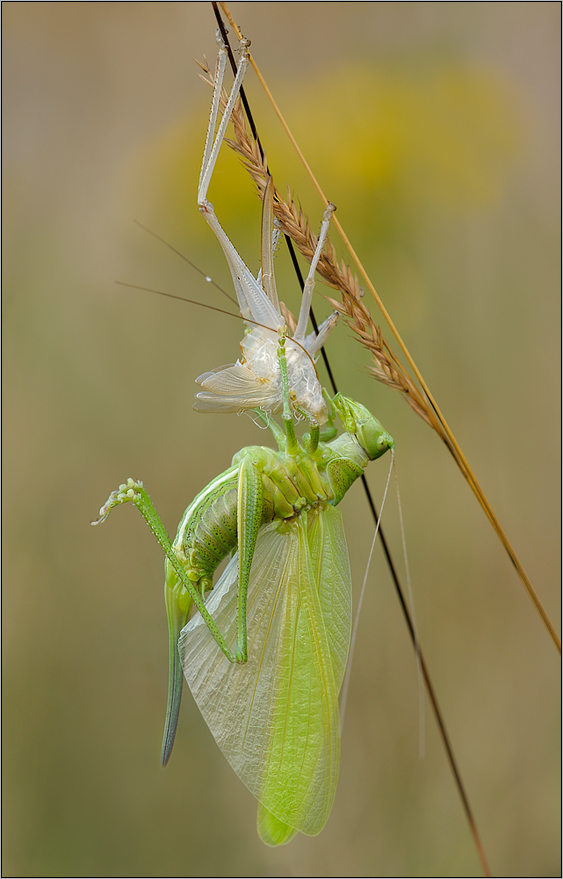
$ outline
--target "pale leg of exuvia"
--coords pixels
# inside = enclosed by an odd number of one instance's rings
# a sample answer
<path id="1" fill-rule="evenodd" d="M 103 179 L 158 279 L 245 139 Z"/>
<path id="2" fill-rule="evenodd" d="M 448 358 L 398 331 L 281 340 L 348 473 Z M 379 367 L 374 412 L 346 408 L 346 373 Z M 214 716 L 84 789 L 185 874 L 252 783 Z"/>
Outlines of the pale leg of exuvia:
<path id="1" fill-rule="evenodd" d="M 227 58 L 227 50 L 218 32 L 217 39 L 219 47 L 210 117 L 198 187 L 198 205 L 206 203 L 209 185 L 228 123 L 243 81 L 248 63 L 248 55 L 247 48 L 250 42 L 244 39 L 240 42 L 241 54 L 231 92 L 215 138 L 214 133 L 216 125 L 220 98 Z"/>
<path id="2" fill-rule="evenodd" d="M 235 103 L 238 97 L 248 64 L 247 41 L 243 39 L 240 44 L 241 54 L 232 88 L 216 134 L 216 129 L 220 98 L 227 60 L 226 47 L 218 34 L 219 48 L 211 109 L 198 188 L 198 206 L 222 247 L 228 261 L 240 301 L 247 301 L 248 294 L 247 287 L 248 281 L 253 282 L 254 278 L 233 246 L 219 222 L 207 197 L 208 189 L 217 159 Z M 305 338 L 315 280 L 315 273 L 326 240 L 331 216 L 335 209 L 335 205 L 329 204 L 324 213 L 318 240 L 305 283 L 298 321 L 294 337 L 297 342 L 302 343 Z M 282 329 L 282 320 L 275 302 L 272 302 L 272 313 L 266 325 L 279 331 Z M 334 325 L 334 321 L 330 318 L 322 324 L 319 335 L 323 334 L 323 341 Z M 271 254 L 272 242 L 267 244 Z"/>
<path id="3" fill-rule="evenodd" d="M 275 220 L 273 208 L 274 202 L 274 185 L 270 175 L 267 180 L 263 195 L 263 200 L 261 226 L 261 268 L 257 278 L 258 283 L 261 284 L 268 298 L 279 314 L 280 308 L 276 285 L 274 267 L 274 257 L 281 232 L 281 228 Z"/>
<path id="4" fill-rule="evenodd" d="M 305 338 L 315 283 L 315 274 L 322 252 L 327 237 L 330 219 L 336 207 L 330 202 L 323 215 L 323 219 L 317 243 L 304 286 L 302 300 L 298 322 L 294 335 L 295 340 L 302 343 Z"/>
<path id="5" fill-rule="evenodd" d="M 209 186 L 231 114 L 240 91 L 247 67 L 247 42 L 241 42 L 241 54 L 235 78 L 217 133 L 215 133 L 227 58 L 226 48 L 218 31 L 217 39 L 219 46 L 214 82 L 213 95 L 201 169 L 199 178 L 197 199 L 199 208 L 222 247 L 234 276 L 239 273 L 248 274 L 248 270 L 217 219 L 212 206 L 207 197 Z"/>
<path id="6" fill-rule="evenodd" d="M 283 327 L 283 321 L 278 309 L 263 293 L 262 289 L 236 250 L 216 217 L 212 204 L 207 199 L 208 190 L 217 159 L 235 103 L 238 97 L 248 62 L 248 41 L 243 39 L 240 44 L 241 54 L 232 88 L 217 131 L 215 134 L 226 63 L 226 49 L 218 33 L 219 50 L 215 74 L 212 103 L 198 187 L 198 207 L 220 244 L 228 263 L 243 317 L 262 324 L 276 331 Z"/>

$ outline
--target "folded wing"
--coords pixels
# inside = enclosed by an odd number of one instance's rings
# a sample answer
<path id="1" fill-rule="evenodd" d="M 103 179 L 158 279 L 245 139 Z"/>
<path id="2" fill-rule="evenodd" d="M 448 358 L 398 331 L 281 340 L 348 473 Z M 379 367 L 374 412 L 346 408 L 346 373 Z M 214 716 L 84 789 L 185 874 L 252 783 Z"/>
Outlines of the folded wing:
<path id="1" fill-rule="evenodd" d="M 285 842 L 296 830 L 311 835 L 319 833 L 328 818 L 336 790 L 340 747 L 338 695 L 350 639 L 350 589 L 349 566 L 339 511 L 329 505 L 283 523 L 278 521 L 261 528 L 254 556 L 247 602 L 248 662 L 231 665 L 219 649 L 198 613 L 183 629 L 178 645 L 185 677 L 210 730 L 236 772 L 260 802 L 259 823 L 266 842 Z M 236 643 L 238 557 L 234 555 L 206 604 L 229 645 Z M 272 835 L 270 815 L 279 826 L 288 828 L 284 838 L 267 838 Z"/>

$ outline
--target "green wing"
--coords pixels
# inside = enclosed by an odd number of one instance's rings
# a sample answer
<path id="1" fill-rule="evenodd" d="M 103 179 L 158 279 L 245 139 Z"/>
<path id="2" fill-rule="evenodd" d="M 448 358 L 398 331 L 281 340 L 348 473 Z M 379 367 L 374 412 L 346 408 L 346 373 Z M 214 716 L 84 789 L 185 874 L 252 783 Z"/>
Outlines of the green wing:
<path id="1" fill-rule="evenodd" d="M 283 523 L 278 521 L 261 528 L 254 555 L 247 600 L 248 662 L 231 665 L 221 652 L 197 613 L 183 629 L 178 645 L 187 683 L 216 741 L 241 779 L 260 802 L 258 821 L 262 838 L 271 845 L 285 842 L 298 831 L 313 836 L 321 831 L 330 813 L 337 783 L 340 747 L 338 695 L 348 650 L 351 624 L 349 562 L 339 511 L 328 505 Z M 206 604 L 229 645 L 236 642 L 238 574 L 238 556 L 233 557 Z"/>
<path id="2" fill-rule="evenodd" d="M 352 621 L 352 601 L 351 578 L 348 549 L 340 511 L 335 507 L 329 505 L 318 511 L 318 515 L 309 516 L 309 527 L 308 540 L 315 581 L 319 584 L 319 594 L 322 614 L 324 619 L 337 689 L 339 693 L 345 672 L 350 644 Z"/>

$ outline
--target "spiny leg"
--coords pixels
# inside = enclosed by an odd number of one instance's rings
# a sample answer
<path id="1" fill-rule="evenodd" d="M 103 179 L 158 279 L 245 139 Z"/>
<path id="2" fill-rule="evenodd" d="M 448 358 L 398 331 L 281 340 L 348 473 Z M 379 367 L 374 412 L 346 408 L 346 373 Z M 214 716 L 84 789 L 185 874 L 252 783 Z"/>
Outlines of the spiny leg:
<path id="1" fill-rule="evenodd" d="M 173 547 L 169 537 L 159 516 L 142 482 L 128 479 L 127 483 L 120 485 L 119 489 L 111 493 L 108 500 L 100 510 L 99 518 L 91 524 L 101 524 L 107 518 L 114 507 L 127 502 L 133 502 L 151 529 L 164 552 L 179 582 L 185 591 L 184 595 L 186 601 L 191 600 L 196 605 L 216 642 L 229 661 L 233 662 L 237 661 L 236 655 L 231 652 L 218 628 L 209 613 L 202 597 L 194 585 Z"/>
<path id="2" fill-rule="evenodd" d="M 233 109 L 237 100 L 248 63 L 248 51 L 249 41 L 243 38 L 240 43 L 241 55 L 230 94 L 217 131 L 215 132 L 226 63 L 226 49 L 218 33 L 219 51 L 215 76 L 212 103 L 198 188 L 198 207 L 217 239 L 225 255 L 230 269 L 242 316 L 277 331 L 282 325 L 282 320 L 274 302 L 268 298 L 238 253 L 222 227 L 207 196 L 208 190 L 217 159 Z"/>
<path id="3" fill-rule="evenodd" d="M 280 233 L 274 223 L 273 205 L 274 187 L 272 177 L 268 176 L 263 198 L 261 225 L 261 274 L 259 278 L 266 294 L 276 309 L 280 310 L 279 301 L 276 286 L 274 268 L 274 256 L 276 244 Z"/>
<path id="4" fill-rule="evenodd" d="M 312 259 L 306 281 L 304 286 L 302 300 L 297 327 L 293 337 L 300 342 L 305 338 L 315 281 L 315 274 L 317 266 L 321 256 L 328 232 L 331 215 L 337 208 L 330 202 L 323 215 L 323 219 L 316 248 Z"/>
<path id="5" fill-rule="evenodd" d="M 251 43 L 243 37 L 240 43 L 241 53 L 234 82 L 216 135 L 214 135 L 227 57 L 227 49 L 218 31 L 217 38 L 219 48 L 210 116 L 198 188 L 198 203 L 201 207 L 207 200 L 207 193 L 220 148 L 224 139 L 227 126 L 244 78 L 248 62 L 248 47 Z"/>
<path id="6" fill-rule="evenodd" d="M 216 126 L 223 80 L 224 76 L 227 58 L 226 48 L 218 32 L 217 39 L 219 45 L 219 49 L 216 61 L 212 102 L 210 110 L 210 115 L 206 135 L 203 159 L 198 184 L 198 197 L 204 185 L 206 194 L 209 183 L 209 179 L 205 185 L 204 179 L 210 164 L 210 158 L 214 142 L 214 135 Z"/>

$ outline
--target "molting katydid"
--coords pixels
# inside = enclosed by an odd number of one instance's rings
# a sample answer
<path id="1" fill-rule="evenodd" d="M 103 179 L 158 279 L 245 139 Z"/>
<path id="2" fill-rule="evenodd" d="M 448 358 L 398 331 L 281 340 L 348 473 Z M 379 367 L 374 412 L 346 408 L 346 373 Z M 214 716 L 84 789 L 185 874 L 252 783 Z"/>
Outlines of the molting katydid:
<path id="1" fill-rule="evenodd" d="M 258 829 L 263 841 L 274 846 L 288 841 L 299 831 L 313 836 L 321 831 L 329 815 L 336 790 L 340 751 L 339 694 L 348 657 L 351 635 L 351 579 L 347 545 L 337 504 L 369 463 L 393 447 L 393 440 L 364 406 L 338 394 L 331 401 L 321 387 L 313 360 L 336 321 L 331 315 L 315 334 L 305 335 L 317 263 L 323 249 L 333 205 L 326 211 L 304 291 L 299 318 L 290 337 L 278 300 L 273 268 L 276 234 L 272 217 L 273 186 L 270 178 L 266 184 L 262 220 L 262 271 L 255 279 L 224 233 L 207 198 L 208 185 L 247 63 L 244 40 L 237 75 L 215 139 L 214 134 L 226 57 L 225 47 L 220 43 L 213 99 L 197 201 L 227 256 L 242 315 L 250 327 L 241 345 L 242 357 L 236 364 L 202 374 L 195 408 L 203 411 L 236 412 L 251 410 L 272 430 L 279 451 L 253 446 L 237 453 L 231 467 L 210 483 L 186 509 L 172 543 L 142 483 L 130 479 L 110 495 L 96 522 L 103 522 L 115 506 L 131 501 L 138 507 L 165 552 L 165 594 L 169 625 L 169 693 L 162 753 L 163 764 L 169 760 L 178 721 L 183 674 L 215 738 L 236 772 L 259 800 Z M 330 420 L 329 436 L 333 437 L 332 414 L 337 413 L 345 432 L 325 443 L 321 438 L 321 425 Z M 299 442 L 295 432 L 295 418 L 307 418 L 311 430 Z M 213 586 L 213 573 L 226 556 L 232 556 L 218 583 Z M 285 433 L 271 416 L 282 411 Z"/>

